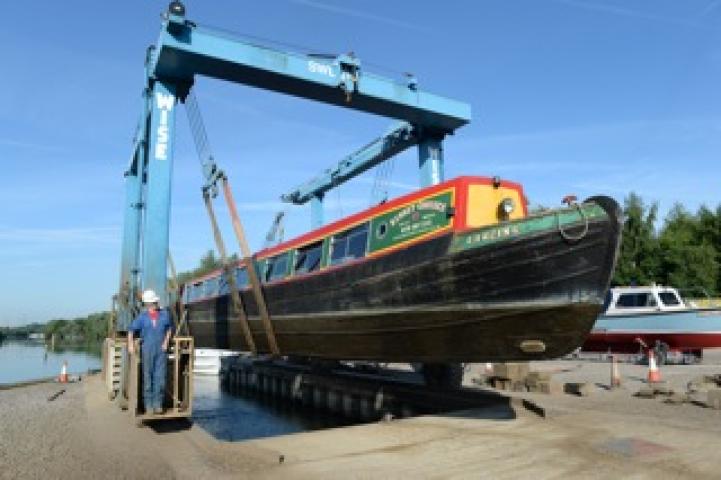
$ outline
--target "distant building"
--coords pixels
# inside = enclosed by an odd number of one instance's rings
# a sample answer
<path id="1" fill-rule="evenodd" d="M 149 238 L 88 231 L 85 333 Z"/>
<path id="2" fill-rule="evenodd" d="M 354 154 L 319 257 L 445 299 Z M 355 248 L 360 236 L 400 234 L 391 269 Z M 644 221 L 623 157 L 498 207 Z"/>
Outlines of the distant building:
<path id="1" fill-rule="evenodd" d="M 45 339 L 45 335 L 42 333 L 32 333 L 28 334 L 28 339 L 33 340 L 43 340 Z"/>

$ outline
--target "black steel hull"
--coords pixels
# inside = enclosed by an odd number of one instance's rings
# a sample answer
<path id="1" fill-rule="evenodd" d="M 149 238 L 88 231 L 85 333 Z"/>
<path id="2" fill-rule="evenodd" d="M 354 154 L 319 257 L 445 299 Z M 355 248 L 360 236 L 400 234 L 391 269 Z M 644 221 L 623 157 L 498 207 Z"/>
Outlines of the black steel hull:
<path id="1" fill-rule="evenodd" d="M 620 235 L 619 211 L 615 202 L 605 199 L 598 202 L 609 214 L 589 221 L 586 235 L 580 241 L 568 241 L 556 229 L 501 241 L 491 245 L 459 251 L 453 249 L 454 234 L 449 233 L 385 255 L 312 275 L 265 286 L 264 290 L 281 354 L 339 359 L 393 362 L 471 362 L 506 361 L 553 358 L 566 354 L 581 345 L 591 329 L 600 310 L 615 264 Z M 198 347 L 246 349 L 238 320 L 228 313 L 228 297 L 224 296 L 187 305 L 189 326 Z M 267 341 L 250 291 L 242 291 L 242 297 L 257 347 L 262 352 L 268 352 Z M 543 351 L 525 351 L 521 346 L 530 341 L 544 346 Z M 571 235 L 584 228 L 578 225 L 567 230 Z"/>

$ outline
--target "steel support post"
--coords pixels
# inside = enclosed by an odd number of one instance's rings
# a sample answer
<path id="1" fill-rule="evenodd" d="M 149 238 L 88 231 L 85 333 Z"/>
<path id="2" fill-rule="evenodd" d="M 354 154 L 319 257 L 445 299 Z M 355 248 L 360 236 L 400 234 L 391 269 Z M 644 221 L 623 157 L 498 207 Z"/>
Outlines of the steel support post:
<path id="1" fill-rule="evenodd" d="M 169 245 L 170 208 L 176 97 L 177 86 L 156 79 L 151 90 L 151 109 L 148 154 L 147 183 L 145 207 L 144 228 L 142 285 L 142 289 L 153 289 L 159 296 L 163 305 L 168 306 L 167 283 L 167 262 Z"/>
<path id="2" fill-rule="evenodd" d="M 125 192 L 124 219 L 121 258 L 121 272 L 118 301 L 118 312 L 116 324 L 116 331 L 126 331 L 136 312 L 134 308 L 140 285 L 140 270 L 141 234 L 144 204 L 144 179 L 147 160 L 147 135 L 148 123 L 147 118 L 151 108 L 151 101 L 150 92 L 145 88 L 142 97 L 142 113 L 137 128 L 132 157 L 125 175 Z"/>
<path id="3" fill-rule="evenodd" d="M 419 160 L 420 187 L 425 187 L 441 183 L 444 179 L 444 166 L 442 142 L 442 137 L 426 137 L 418 144 Z"/>
<path id="4" fill-rule="evenodd" d="M 311 211 L 311 228 L 314 229 L 319 228 L 323 225 L 324 221 L 324 209 L 323 204 L 324 194 L 319 194 L 313 196 L 310 201 Z"/>
<path id="5" fill-rule="evenodd" d="M 119 308 L 117 326 L 117 331 L 126 331 L 129 324 L 132 320 L 132 308 L 138 285 L 138 273 L 140 246 L 140 231 L 142 216 L 142 160 L 140 152 L 141 148 L 136 153 L 135 160 L 136 170 L 130 169 L 125 174 L 125 206 L 121 259 L 121 268 Z"/>

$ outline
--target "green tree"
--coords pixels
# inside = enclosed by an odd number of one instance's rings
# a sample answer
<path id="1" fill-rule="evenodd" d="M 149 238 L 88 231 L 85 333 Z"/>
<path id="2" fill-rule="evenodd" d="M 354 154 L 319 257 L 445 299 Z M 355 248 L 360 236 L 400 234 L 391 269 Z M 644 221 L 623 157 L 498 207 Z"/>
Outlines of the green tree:
<path id="1" fill-rule="evenodd" d="M 618 285 L 647 284 L 656 280 L 659 272 L 659 243 L 655 233 L 655 224 L 658 213 L 658 204 L 654 203 L 649 207 L 645 205 L 641 197 L 634 193 L 630 193 L 624 203 L 624 213 L 625 217 L 621 249 L 614 277 L 614 283 Z"/>
<path id="2" fill-rule="evenodd" d="M 661 282 L 682 289 L 702 288 L 711 293 L 717 291 L 719 271 L 719 244 L 715 239 L 717 234 L 716 227 L 716 216 L 703 206 L 696 215 L 689 213 L 682 205 L 677 203 L 669 212 L 665 219 L 664 225 L 659 236 L 661 251 Z"/>
<path id="3" fill-rule="evenodd" d="M 208 250 L 201 258 L 198 267 L 192 270 L 178 273 L 178 281 L 181 285 L 193 279 L 204 275 L 222 267 L 221 259 L 216 256 L 214 250 Z M 229 259 L 229 263 L 233 263 L 238 262 L 238 258 L 236 254 L 232 254 Z"/>

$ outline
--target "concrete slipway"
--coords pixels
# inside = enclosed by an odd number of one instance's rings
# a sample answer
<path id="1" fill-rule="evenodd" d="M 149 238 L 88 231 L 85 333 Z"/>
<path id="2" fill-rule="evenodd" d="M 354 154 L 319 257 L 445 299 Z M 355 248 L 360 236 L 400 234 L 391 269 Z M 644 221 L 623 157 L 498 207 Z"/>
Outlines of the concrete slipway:
<path id="1" fill-rule="evenodd" d="M 181 424 L 136 428 L 123 411 L 108 401 L 98 376 L 88 376 L 84 382 L 62 386 L 48 383 L 0 391 L 0 478 L 459 478 L 676 478 L 719 478 L 721 474 L 720 436 L 721 432 L 721 412 L 692 404 L 668 405 L 658 399 L 644 400 L 631 397 L 643 375 L 643 367 L 622 366 L 625 389 L 610 392 L 596 386 L 593 395 L 584 399 L 567 395 L 511 394 L 532 400 L 546 417 L 528 410 L 517 401 L 481 409 L 310 432 L 236 443 L 216 440 L 197 425 Z M 550 369 L 562 375 L 603 379 L 608 366 L 604 364 L 553 362 L 533 366 Z M 685 377 L 721 367 L 705 365 L 678 370 Z M 67 390 L 51 402 L 47 399 L 61 389 Z"/>

